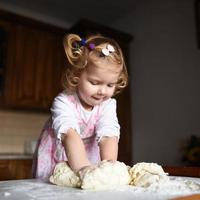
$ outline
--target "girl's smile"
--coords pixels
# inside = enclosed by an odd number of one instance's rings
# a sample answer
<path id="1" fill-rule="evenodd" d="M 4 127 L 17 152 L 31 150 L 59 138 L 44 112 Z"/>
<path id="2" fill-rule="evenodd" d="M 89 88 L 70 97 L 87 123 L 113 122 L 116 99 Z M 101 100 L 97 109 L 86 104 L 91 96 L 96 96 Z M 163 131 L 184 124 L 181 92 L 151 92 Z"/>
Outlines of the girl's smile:
<path id="1" fill-rule="evenodd" d="M 114 64 L 108 63 L 104 61 L 104 62 L 99 63 L 98 66 L 91 66 L 91 65 L 80 75 L 78 85 L 78 95 L 82 104 L 83 107 L 88 110 L 91 110 L 94 106 L 99 104 L 111 97 L 113 96 L 118 78 L 121 71 L 121 69 L 118 65 Z"/>

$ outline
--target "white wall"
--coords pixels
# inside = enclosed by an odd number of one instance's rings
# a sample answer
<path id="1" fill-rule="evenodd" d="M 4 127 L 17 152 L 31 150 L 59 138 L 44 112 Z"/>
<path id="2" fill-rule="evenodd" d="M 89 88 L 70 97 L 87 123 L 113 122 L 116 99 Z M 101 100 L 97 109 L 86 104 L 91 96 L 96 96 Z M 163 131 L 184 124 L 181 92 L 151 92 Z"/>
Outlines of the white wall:
<path id="1" fill-rule="evenodd" d="M 8 11 L 12 13 L 14 13 L 36 20 L 49 24 L 54 25 L 60 27 L 66 28 L 72 25 L 71 24 L 69 21 L 65 20 L 55 17 L 53 17 L 47 14 L 41 12 L 40 7 L 39 9 L 36 5 L 38 4 L 34 4 L 34 1 L 30 2 L 20 2 L 13 1 L 1 0 L 0 3 L 0 9 Z M 47 6 L 44 8 L 48 8 L 48 4 Z M 26 6 L 23 6 L 24 5 Z M 30 6 L 27 6 L 28 5 Z M 56 9 L 55 10 L 56 12 Z"/>
<path id="2" fill-rule="evenodd" d="M 139 0 L 132 13 L 115 23 L 114 27 L 130 33 L 134 36 L 134 40 L 131 45 L 131 62 L 130 66 L 131 70 L 132 104 L 133 122 L 133 158 L 134 162 L 144 161 L 170 165 L 180 165 L 181 149 L 182 143 L 192 134 L 200 135 L 200 49 L 197 49 L 197 45 L 194 14 L 194 2 L 190 0 Z"/>

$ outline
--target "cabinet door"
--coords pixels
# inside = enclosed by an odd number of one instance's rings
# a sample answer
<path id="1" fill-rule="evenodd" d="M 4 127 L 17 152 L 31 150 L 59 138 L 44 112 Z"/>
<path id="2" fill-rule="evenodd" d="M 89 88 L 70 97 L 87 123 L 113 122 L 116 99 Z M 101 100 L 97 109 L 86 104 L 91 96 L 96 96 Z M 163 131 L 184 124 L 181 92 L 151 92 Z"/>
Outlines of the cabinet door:
<path id="1" fill-rule="evenodd" d="M 7 47 L 9 44 L 9 34 L 11 31 L 11 24 L 9 22 L 3 21 L 0 20 L 0 103 L 1 105 L 3 101 L 4 85 L 5 79 L 5 75 L 6 61 L 7 52 L 8 48 Z"/>
<path id="2" fill-rule="evenodd" d="M 13 25 L 13 34 L 10 36 L 11 46 L 9 46 L 8 56 L 8 60 L 6 68 L 6 79 L 5 90 L 4 94 L 5 100 L 7 106 L 17 108 L 40 109 L 47 109 L 50 105 L 53 98 L 59 90 L 61 73 L 64 63 L 64 51 L 62 45 L 62 35 L 58 35 L 54 33 L 39 30 L 28 26 L 22 25 Z"/>
<path id="3" fill-rule="evenodd" d="M 0 181 L 5 180 L 9 180 L 14 178 L 14 174 L 13 173 L 11 168 L 10 170 L 10 164 L 9 160 L 0 160 Z"/>
<path id="4" fill-rule="evenodd" d="M 14 160 L 10 160 L 10 159 L 8 160 L 0 160 L 0 181 L 7 180 L 27 179 L 28 179 L 32 177 L 31 171 L 32 169 L 32 160 L 30 159 L 19 160 L 21 159 Z"/>
<path id="5" fill-rule="evenodd" d="M 15 167 L 15 172 L 14 170 L 15 178 L 13 178 L 17 180 L 20 179 L 28 179 L 32 178 L 32 160 L 30 159 L 19 160 L 21 159 L 17 160 L 12 160 L 11 165 L 14 165 Z"/>

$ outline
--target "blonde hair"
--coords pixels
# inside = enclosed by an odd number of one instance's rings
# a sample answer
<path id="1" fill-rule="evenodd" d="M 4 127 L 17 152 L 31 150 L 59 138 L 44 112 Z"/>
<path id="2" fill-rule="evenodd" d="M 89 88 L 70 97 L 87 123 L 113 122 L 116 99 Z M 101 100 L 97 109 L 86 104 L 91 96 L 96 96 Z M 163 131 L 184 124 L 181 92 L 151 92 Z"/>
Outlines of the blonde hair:
<path id="1" fill-rule="evenodd" d="M 105 57 L 111 62 L 115 63 L 118 65 L 122 66 L 122 70 L 119 76 L 116 86 L 115 90 L 114 95 L 121 92 L 123 88 L 127 87 L 128 81 L 128 75 L 126 66 L 121 48 L 115 40 L 105 37 L 101 35 L 92 35 L 86 38 L 86 40 L 81 39 L 78 35 L 74 34 L 69 34 L 65 36 L 63 41 L 64 45 L 64 49 L 67 57 L 68 63 L 68 65 L 65 73 L 62 80 L 64 89 L 65 89 L 69 92 L 74 92 L 76 89 L 78 83 L 78 79 L 77 78 L 86 68 L 89 62 L 89 61 L 93 61 L 90 55 L 92 54 L 97 55 L 94 57 L 101 59 L 99 58 Z M 112 45 L 114 47 L 115 51 L 106 56 L 102 56 L 101 53 L 102 53 L 102 49 L 108 44 Z M 90 47 L 91 43 L 93 46 L 93 48 Z"/>

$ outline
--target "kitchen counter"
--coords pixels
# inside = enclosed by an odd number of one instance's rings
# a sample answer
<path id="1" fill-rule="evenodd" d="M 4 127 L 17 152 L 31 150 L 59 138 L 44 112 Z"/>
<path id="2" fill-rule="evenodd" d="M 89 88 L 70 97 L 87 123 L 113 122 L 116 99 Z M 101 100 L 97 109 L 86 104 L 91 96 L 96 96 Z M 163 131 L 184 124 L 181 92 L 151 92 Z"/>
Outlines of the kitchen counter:
<path id="1" fill-rule="evenodd" d="M 31 154 L 23 154 L 9 153 L 3 153 L 1 154 L 0 152 L 0 160 L 10 160 L 15 159 L 13 160 L 20 159 L 32 159 L 33 155 Z"/>
<path id="2" fill-rule="evenodd" d="M 96 191 L 92 191 L 84 190 L 76 188 L 64 187 L 54 185 L 47 182 L 35 179 L 20 180 L 16 181 L 0 181 L 0 199 L 3 200 L 65 200 L 69 199 L 72 200 L 120 200 L 157 200 L 164 200 L 186 195 L 196 194 L 200 193 L 200 178 L 180 177 L 170 176 L 170 184 L 158 185 L 151 186 L 147 188 L 136 187 L 130 186 L 121 186 L 112 190 Z"/>

